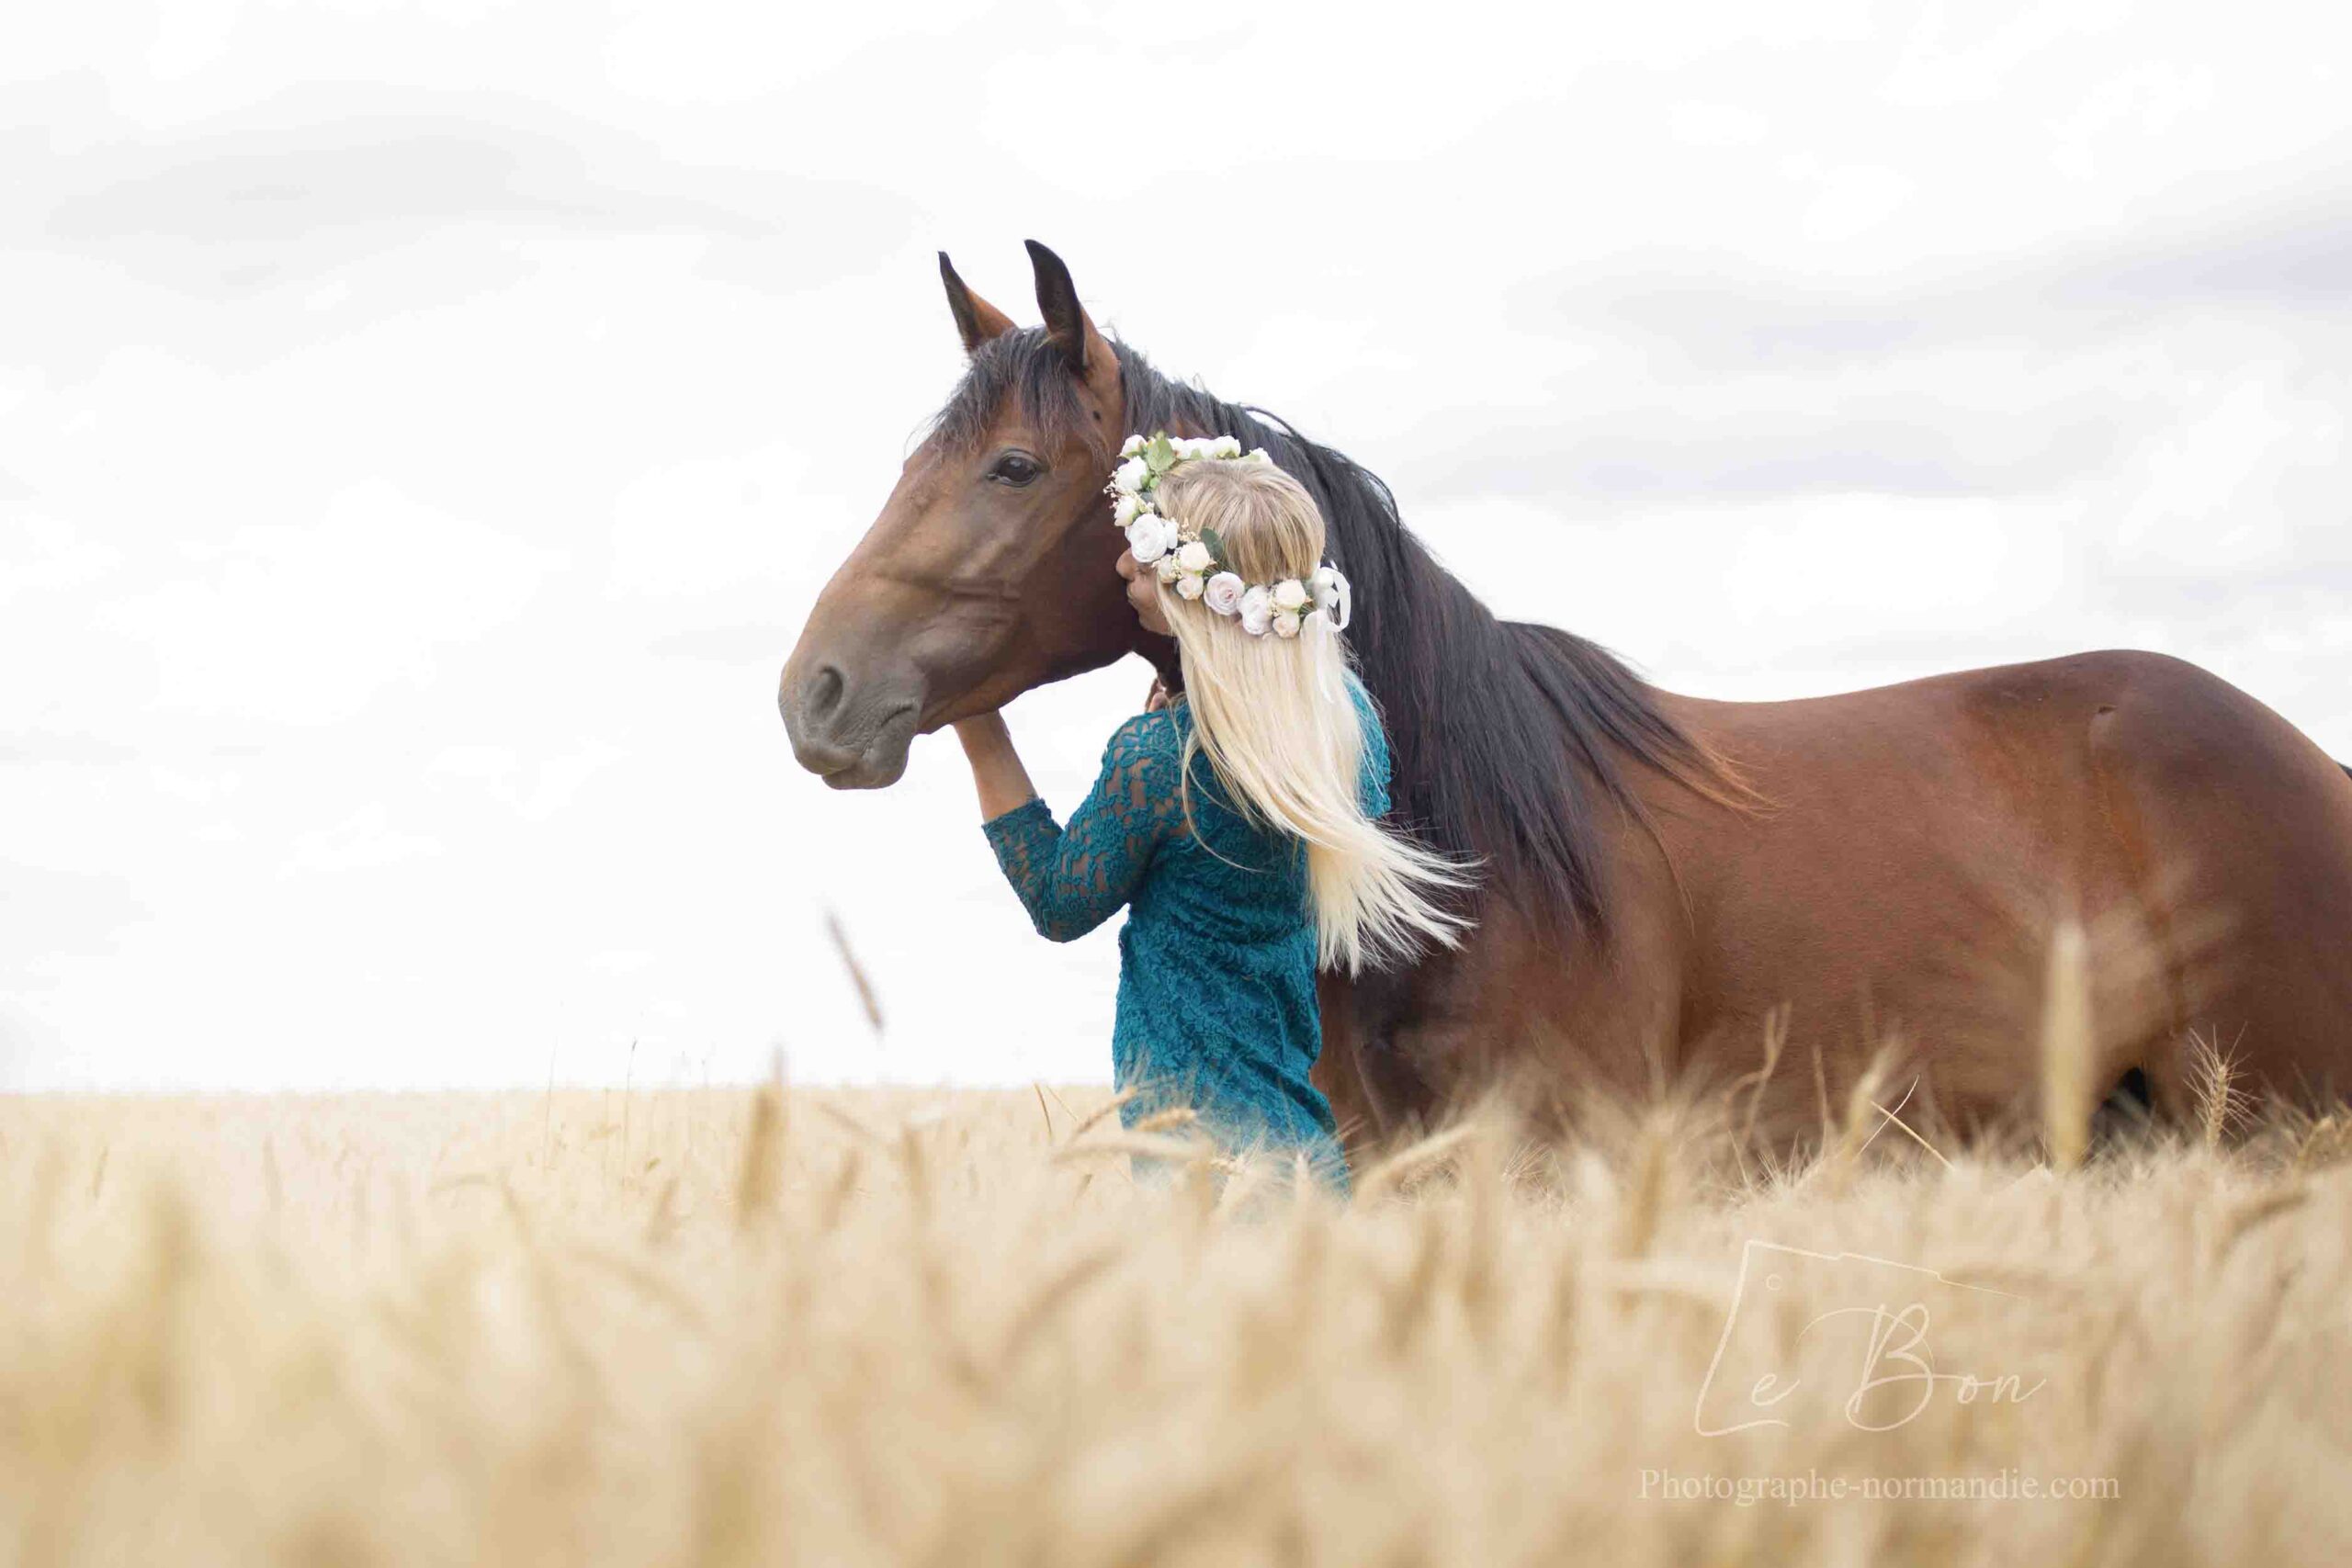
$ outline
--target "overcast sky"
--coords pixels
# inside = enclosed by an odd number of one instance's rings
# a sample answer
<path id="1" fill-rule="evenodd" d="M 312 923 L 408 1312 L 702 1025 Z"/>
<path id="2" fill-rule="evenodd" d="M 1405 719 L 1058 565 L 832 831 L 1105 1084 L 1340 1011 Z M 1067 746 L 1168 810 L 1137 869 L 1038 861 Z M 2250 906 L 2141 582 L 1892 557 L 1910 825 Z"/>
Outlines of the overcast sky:
<path id="1" fill-rule="evenodd" d="M 870 520 L 961 362 L 933 252 L 1017 319 L 1035 319 L 1022 239 L 1055 246 L 1098 319 L 1171 372 L 1275 412 L 1388 478 L 1411 524 L 1499 610 L 1597 636 L 1672 689 L 1739 699 L 1809 694 L 2098 646 L 2147 646 L 2202 662 L 2352 757 L 2352 82 L 2334 7 L 2003 3 L 1355 8 L 695 5 L 304 5 L 15 6 L 0 33 L 0 1086 L 317 1086 L 700 1081 L 757 1075 L 780 1046 L 796 1077 L 1105 1078 L 1115 950 L 1109 929 L 1068 949 L 1035 938 L 989 856 L 953 739 L 923 739 L 895 790 L 836 795 L 794 767 L 773 703 L 776 673 L 821 582 Z M 1048 802 L 1066 813 L 1148 678 L 1135 662 L 1023 698 L 1009 716 Z M 834 909 L 887 1010 L 876 1039 L 823 934 Z"/>

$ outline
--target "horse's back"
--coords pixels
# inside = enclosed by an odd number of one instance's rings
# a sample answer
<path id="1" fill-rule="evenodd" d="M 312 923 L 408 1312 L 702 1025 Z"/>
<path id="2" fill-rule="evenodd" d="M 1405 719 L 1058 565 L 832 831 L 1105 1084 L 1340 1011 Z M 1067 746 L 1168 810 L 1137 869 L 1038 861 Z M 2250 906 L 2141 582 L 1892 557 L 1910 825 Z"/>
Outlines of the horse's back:
<path id="1" fill-rule="evenodd" d="M 2014 1101 L 2028 1084 L 2041 964 L 2057 925 L 2080 919 L 2094 937 L 2102 1074 L 2143 1067 L 2165 1100 L 2180 1100 L 2184 1042 L 2192 1032 L 2234 1048 L 2274 1088 L 2295 1092 L 2352 1089 L 2352 777 L 2280 716 L 2210 672 L 2167 656 L 2120 650 L 1968 671 L 1827 697 L 1760 705 L 1669 700 L 1674 716 L 1742 770 L 1770 805 L 1752 818 L 1678 807 L 1661 788 L 1659 817 L 1698 927 L 1687 1010 L 1698 1035 L 1752 1030 L 1758 1011 L 1784 1004 L 1852 1055 L 1897 1032 L 1930 1058 L 1947 1100 L 1979 1111 Z"/>

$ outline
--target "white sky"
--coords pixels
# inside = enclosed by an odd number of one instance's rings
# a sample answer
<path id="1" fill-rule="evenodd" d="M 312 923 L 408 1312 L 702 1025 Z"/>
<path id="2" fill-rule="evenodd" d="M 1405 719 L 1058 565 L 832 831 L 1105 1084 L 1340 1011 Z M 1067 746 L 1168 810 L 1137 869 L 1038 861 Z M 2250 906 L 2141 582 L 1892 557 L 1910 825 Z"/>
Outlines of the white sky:
<path id="1" fill-rule="evenodd" d="M 1595 635 L 1672 688 L 1732 698 L 1806 694 L 2094 646 L 2143 645 L 2203 662 L 2351 757 L 2352 27 L 2314 6 L 2035 4 L 1360 7 L 770 6 L 171 3 L 10 7 L 0 31 L 0 1086 L 488 1085 L 751 1077 L 780 1044 L 797 1077 L 1103 1077 L 1116 956 L 1109 929 L 1067 950 L 1034 937 L 989 857 L 952 738 L 924 739 L 896 790 L 839 796 L 795 769 L 772 703 L 776 674 L 818 589 L 887 494 L 910 436 L 960 369 L 933 250 L 1017 319 L 1035 319 L 1022 238 L 1055 245 L 1098 317 L 1170 371 L 1271 409 L 1386 476 L 1414 526 L 1500 610 Z M 1147 679 L 1135 663 L 1023 698 L 1010 715 L 1048 801 L 1066 812 Z M 831 906 L 864 955 L 888 1014 L 874 1038 L 821 932 Z"/>

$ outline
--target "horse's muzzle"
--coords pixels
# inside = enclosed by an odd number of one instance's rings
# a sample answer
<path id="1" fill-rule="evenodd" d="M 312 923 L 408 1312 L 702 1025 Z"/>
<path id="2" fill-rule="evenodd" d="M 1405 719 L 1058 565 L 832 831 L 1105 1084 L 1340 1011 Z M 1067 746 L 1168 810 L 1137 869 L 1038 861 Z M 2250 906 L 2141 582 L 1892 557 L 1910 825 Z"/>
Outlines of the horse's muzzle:
<path id="1" fill-rule="evenodd" d="M 836 789 L 875 789 L 891 785 L 903 774 L 922 709 L 921 679 L 857 681 L 830 661 L 802 673 L 793 662 L 786 665 L 779 684 L 778 705 L 797 761 Z"/>

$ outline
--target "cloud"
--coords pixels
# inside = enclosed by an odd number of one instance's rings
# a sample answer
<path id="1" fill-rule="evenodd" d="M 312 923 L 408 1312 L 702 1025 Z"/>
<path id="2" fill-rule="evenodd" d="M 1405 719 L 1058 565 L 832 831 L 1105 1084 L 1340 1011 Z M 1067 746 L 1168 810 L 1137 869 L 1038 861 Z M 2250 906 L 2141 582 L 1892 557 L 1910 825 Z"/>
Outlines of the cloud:
<path id="1" fill-rule="evenodd" d="M 336 493 L 313 526 L 241 526 L 221 544 L 192 549 L 185 570 L 160 587 L 108 600 L 91 619 L 96 626 L 153 648 L 160 678 L 156 706 L 175 716 L 317 726 L 350 719 L 394 682 L 427 686 L 438 678 L 438 655 L 512 621 L 563 562 L 556 553 L 533 547 L 485 525 L 419 506 L 379 480 Z"/>
<path id="2" fill-rule="evenodd" d="M 125 560 L 121 549 L 55 517 L 26 511 L 13 515 L 0 513 L 0 553 L 8 562 L 8 570 L 0 576 L 0 607 L 37 592 L 50 593 L 85 588 L 107 580 Z"/>
<path id="3" fill-rule="evenodd" d="M 2335 193 L 2286 212 L 2241 220 L 2233 226 L 2176 233 L 2155 243 L 2117 247 L 2050 271 L 2044 296 L 2055 305 L 2096 305 L 2101 300 L 2159 308 L 2229 302 L 2294 310 L 2330 310 L 2352 299 L 2352 198 Z"/>
<path id="4" fill-rule="evenodd" d="M 1505 310 L 1540 333 L 1562 336 L 1595 332 L 1669 345 L 1694 365 L 1867 363 L 1997 334 L 2017 335 L 2044 349 L 2092 345 L 2179 310 L 2235 305 L 2294 313 L 2331 309 L 2352 298 L 2352 197 L 2336 194 L 2288 209 L 2204 215 L 2193 224 L 2136 231 L 2125 240 L 2016 254 L 2006 264 L 1872 280 L 1818 281 L 1773 273 L 1720 256 L 1675 253 L 1626 256 L 1517 284 L 1505 294 Z"/>
<path id="5" fill-rule="evenodd" d="M 678 161 L 616 125 L 574 118 L 530 99 L 475 92 L 426 92 L 372 85 L 292 88 L 254 106 L 158 138 L 71 100 L 62 107 L 81 127 L 70 141 L 52 123 L 0 135 L 0 164 L 15 176 L 0 234 L 15 245 L 92 254 L 146 280 L 215 298 L 299 281 L 469 223 L 582 234 L 684 234 L 757 253 L 772 287 L 831 275 L 845 255 L 885 254 L 903 243 L 914 221 L 911 204 L 874 186 L 815 178 L 771 167 Z"/>
<path id="6" fill-rule="evenodd" d="M 104 767 L 137 761 L 142 753 L 128 745 L 99 736 L 28 728 L 12 733 L 0 733 L 0 766 L 27 766 L 53 765 Z"/>
<path id="7" fill-rule="evenodd" d="M 1516 353 L 1561 367 L 1551 383 L 1436 407 L 1393 477 L 1434 500 L 1497 494 L 1547 498 L 1569 512 L 1855 491 L 1915 499 L 2038 494 L 2142 471 L 2163 496 L 2122 504 L 2180 507 L 2190 469 L 2161 460 L 2161 447 L 2211 454 L 2194 482 L 2203 501 L 2261 509 L 2284 494 L 2268 478 L 2294 464 L 2320 472 L 2338 450 L 2352 348 L 2352 200 L 2332 198 L 2291 213 L 2235 214 L 2120 243 L 2019 255 L 2006 265 L 1835 285 L 1678 254 L 1586 264 L 1506 289 L 1500 310 L 1524 331 Z M 2297 491 L 2305 524 L 2334 510 L 2325 494 Z M 2271 455 L 2247 450 L 2256 424 Z"/>
<path id="8" fill-rule="evenodd" d="M 119 952 L 130 930 L 152 916 L 148 904 L 131 878 L 38 863 L 14 855 L 0 858 L 0 953 L 6 953 L 0 991 L 31 990 L 52 976 L 58 960 L 75 961 Z"/>
<path id="9" fill-rule="evenodd" d="M 381 802 L 370 804 L 333 827 L 297 833 L 280 873 L 281 876 L 304 877 L 371 870 L 414 859 L 440 856 L 445 847 L 434 838 L 403 830 L 390 822 Z"/>

